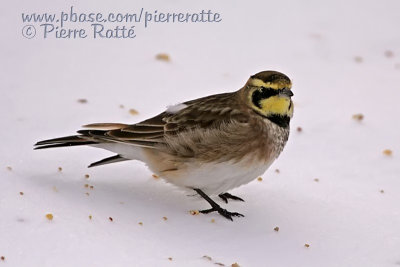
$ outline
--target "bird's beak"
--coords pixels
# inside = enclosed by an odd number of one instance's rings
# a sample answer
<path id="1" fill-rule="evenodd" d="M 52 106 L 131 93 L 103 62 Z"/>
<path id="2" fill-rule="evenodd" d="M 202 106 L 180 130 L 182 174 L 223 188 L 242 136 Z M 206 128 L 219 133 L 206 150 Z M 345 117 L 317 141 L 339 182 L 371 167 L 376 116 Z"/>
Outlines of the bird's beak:
<path id="1" fill-rule="evenodd" d="M 288 97 L 292 97 L 294 95 L 292 91 L 289 89 L 285 88 L 280 90 L 279 91 L 279 95 L 287 96 Z"/>

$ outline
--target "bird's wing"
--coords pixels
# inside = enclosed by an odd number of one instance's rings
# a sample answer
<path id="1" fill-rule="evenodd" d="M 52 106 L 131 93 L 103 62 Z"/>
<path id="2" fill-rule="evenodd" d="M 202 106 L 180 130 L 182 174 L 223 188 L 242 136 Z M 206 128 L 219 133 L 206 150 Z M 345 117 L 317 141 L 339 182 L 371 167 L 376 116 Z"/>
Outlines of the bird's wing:
<path id="1" fill-rule="evenodd" d="M 159 147 L 159 145 L 165 145 L 166 141 L 166 136 L 170 137 L 197 127 L 206 129 L 213 128 L 218 128 L 221 123 L 231 121 L 247 122 L 248 118 L 248 114 L 240 111 L 236 93 L 226 93 L 224 94 L 214 95 L 186 102 L 179 104 L 179 109 L 172 108 L 154 117 L 138 123 L 130 125 L 122 124 L 109 124 L 105 123 L 97 124 L 92 124 L 83 126 L 89 130 L 77 131 L 83 136 L 107 142 L 115 142 L 129 144 L 151 148 Z"/>

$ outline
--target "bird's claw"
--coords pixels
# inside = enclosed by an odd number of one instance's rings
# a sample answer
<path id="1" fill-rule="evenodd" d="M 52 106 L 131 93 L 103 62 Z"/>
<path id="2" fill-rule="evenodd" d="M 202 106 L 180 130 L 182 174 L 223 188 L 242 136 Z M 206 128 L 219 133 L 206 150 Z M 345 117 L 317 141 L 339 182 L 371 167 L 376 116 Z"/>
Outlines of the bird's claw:
<path id="1" fill-rule="evenodd" d="M 228 199 L 236 200 L 239 201 L 243 201 L 243 202 L 245 201 L 241 198 L 233 195 L 229 193 L 224 193 L 217 195 L 224 201 L 226 202 L 224 203 L 228 203 Z"/>
<path id="2" fill-rule="evenodd" d="M 199 211 L 200 213 L 207 214 L 211 212 L 217 212 L 224 217 L 232 221 L 233 221 L 232 217 L 244 217 L 244 215 L 236 212 L 230 212 L 227 210 L 220 207 L 215 207 L 208 209 Z"/>

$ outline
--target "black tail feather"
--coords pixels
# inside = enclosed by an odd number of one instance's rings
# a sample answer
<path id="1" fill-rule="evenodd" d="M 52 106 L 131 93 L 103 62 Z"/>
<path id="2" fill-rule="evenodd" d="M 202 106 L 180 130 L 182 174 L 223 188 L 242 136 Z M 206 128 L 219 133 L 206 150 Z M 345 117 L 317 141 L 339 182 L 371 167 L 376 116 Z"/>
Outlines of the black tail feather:
<path id="1" fill-rule="evenodd" d="M 72 135 L 74 136 L 68 136 L 57 138 L 40 141 L 35 144 L 35 146 L 42 145 L 53 144 L 57 143 L 74 142 L 81 142 L 88 141 L 84 139 L 77 135 Z"/>
<path id="2" fill-rule="evenodd" d="M 96 144 L 99 142 L 89 140 L 78 135 L 73 135 L 75 136 L 70 136 L 52 139 L 46 140 L 41 141 L 36 143 L 34 149 L 41 149 L 50 148 L 61 147 L 76 146 L 85 145 Z"/>
<path id="3" fill-rule="evenodd" d="M 129 160 L 130 159 L 123 158 L 123 157 L 119 155 L 114 155 L 116 156 L 109 157 L 93 163 L 88 166 L 88 168 L 94 167 L 107 164 L 118 162 Z"/>
<path id="4" fill-rule="evenodd" d="M 77 146 L 84 145 L 97 144 L 97 142 L 89 141 L 86 142 L 72 143 L 71 142 L 65 143 L 52 144 L 48 145 L 44 145 L 38 146 L 34 148 L 35 150 L 42 149 L 50 148 L 63 147 Z"/>

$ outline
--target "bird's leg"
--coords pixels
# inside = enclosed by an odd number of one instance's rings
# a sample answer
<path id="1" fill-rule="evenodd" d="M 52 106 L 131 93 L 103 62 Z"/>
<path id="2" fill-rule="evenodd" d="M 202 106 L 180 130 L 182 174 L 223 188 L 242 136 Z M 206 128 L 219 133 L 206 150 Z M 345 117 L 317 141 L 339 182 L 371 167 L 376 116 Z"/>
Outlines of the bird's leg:
<path id="1" fill-rule="evenodd" d="M 245 216 L 241 214 L 236 212 L 230 212 L 225 209 L 222 208 L 214 201 L 200 189 L 194 189 L 194 191 L 195 191 L 210 204 L 212 208 L 205 210 L 201 210 L 200 212 L 205 214 L 216 211 L 221 215 L 226 218 L 232 221 L 233 221 L 232 216 L 243 217 Z"/>
<path id="2" fill-rule="evenodd" d="M 238 200 L 239 201 L 243 201 L 244 203 L 244 200 L 242 198 L 238 197 L 226 192 L 226 193 L 219 194 L 219 197 L 227 203 L 228 203 L 228 199 Z"/>

